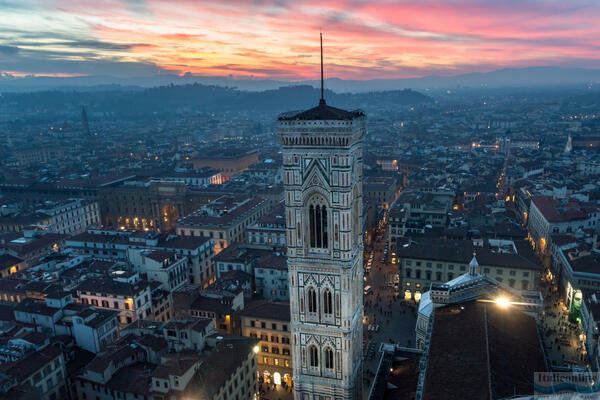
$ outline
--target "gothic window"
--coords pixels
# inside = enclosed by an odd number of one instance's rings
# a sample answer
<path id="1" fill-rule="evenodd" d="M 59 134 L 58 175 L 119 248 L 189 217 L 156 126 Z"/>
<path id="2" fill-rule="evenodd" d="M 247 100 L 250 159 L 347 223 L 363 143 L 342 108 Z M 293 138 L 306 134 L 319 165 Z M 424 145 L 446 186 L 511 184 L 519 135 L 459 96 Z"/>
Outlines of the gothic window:
<path id="1" fill-rule="evenodd" d="M 309 358 L 310 366 L 315 368 L 319 366 L 318 355 L 318 350 L 316 346 L 312 344 L 309 348 Z"/>
<path id="2" fill-rule="evenodd" d="M 334 369 L 334 356 L 333 351 L 330 347 L 326 347 L 324 352 L 324 356 L 325 368 L 328 369 Z"/>
<path id="3" fill-rule="evenodd" d="M 328 248 L 328 223 L 327 206 L 319 202 L 310 204 L 308 217 L 309 221 L 309 227 L 310 247 L 315 248 Z"/>
<path id="4" fill-rule="evenodd" d="M 324 314 L 332 314 L 333 312 L 333 308 L 332 295 L 331 290 L 327 289 L 326 288 L 323 294 L 323 310 Z"/>
<path id="5" fill-rule="evenodd" d="M 362 222 L 359 218 L 358 199 L 357 186 L 356 188 L 356 184 L 353 189 L 353 202 L 352 219 L 354 239 L 356 243 L 360 245 L 362 236 Z"/>
<path id="6" fill-rule="evenodd" d="M 309 288 L 308 291 L 308 312 L 312 313 L 316 313 L 317 311 L 317 297 L 316 292 L 314 288 Z"/>

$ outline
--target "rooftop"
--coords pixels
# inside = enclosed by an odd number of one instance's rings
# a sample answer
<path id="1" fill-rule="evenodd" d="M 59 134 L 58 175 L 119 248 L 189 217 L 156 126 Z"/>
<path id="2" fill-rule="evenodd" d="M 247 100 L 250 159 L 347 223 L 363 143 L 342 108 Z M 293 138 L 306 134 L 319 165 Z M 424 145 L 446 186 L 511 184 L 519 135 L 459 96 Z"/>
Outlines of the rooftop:
<path id="1" fill-rule="evenodd" d="M 461 398 L 478 399 L 492 399 L 510 397 L 516 395 L 533 395 L 533 384 L 534 372 L 542 372 L 547 370 L 537 332 L 536 322 L 534 318 L 514 308 L 503 308 L 493 303 L 470 301 L 460 304 L 436 309 L 425 382 L 424 399 L 432 399 L 447 398 L 449 394 L 461 393 Z"/>
<path id="2" fill-rule="evenodd" d="M 291 111 L 280 114 L 278 118 L 279 121 L 318 120 L 351 120 L 366 116 L 362 110 L 347 111 L 327 105 L 323 98 L 316 107 L 303 111 Z"/>

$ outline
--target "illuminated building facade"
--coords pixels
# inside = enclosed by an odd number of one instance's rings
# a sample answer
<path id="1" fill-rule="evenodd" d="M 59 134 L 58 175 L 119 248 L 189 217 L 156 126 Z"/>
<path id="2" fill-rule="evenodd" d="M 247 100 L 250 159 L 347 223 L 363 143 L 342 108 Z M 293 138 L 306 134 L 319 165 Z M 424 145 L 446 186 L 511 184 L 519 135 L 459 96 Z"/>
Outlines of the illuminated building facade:
<path id="1" fill-rule="evenodd" d="M 284 113 L 278 119 L 279 138 L 283 148 L 283 163 L 290 299 L 294 392 L 297 400 L 323 400 L 362 399 L 362 389 L 363 271 L 362 184 L 362 143 L 366 128 L 366 116 L 359 110 L 350 112 L 328 106 L 322 98 L 318 106 L 307 111 Z"/>

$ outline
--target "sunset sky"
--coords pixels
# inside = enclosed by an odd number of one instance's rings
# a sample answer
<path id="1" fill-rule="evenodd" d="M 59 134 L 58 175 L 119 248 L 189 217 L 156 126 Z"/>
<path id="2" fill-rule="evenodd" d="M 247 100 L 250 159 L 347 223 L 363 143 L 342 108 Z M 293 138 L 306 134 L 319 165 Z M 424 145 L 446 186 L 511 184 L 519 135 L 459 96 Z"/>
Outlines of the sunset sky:
<path id="1" fill-rule="evenodd" d="M 29 74 L 57 76 L 89 75 L 144 76 L 159 73 L 191 74 L 293 80 L 318 78 L 319 65 L 319 29 L 323 30 L 327 76 L 352 79 L 419 77 L 432 74 L 453 75 L 469 72 L 483 72 L 506 67 L 545 66 L 600 68 L 600 0 L 511 0 L 461 1 L 279 0 L 0 0 L 0 73 L 21 76 Z"/>

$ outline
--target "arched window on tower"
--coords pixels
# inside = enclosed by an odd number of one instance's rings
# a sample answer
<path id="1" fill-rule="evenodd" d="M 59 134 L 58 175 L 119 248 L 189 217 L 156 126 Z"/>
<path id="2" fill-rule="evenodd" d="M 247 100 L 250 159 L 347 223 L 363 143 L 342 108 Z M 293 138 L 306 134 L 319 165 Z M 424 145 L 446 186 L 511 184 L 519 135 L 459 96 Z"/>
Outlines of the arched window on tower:
<path id="1" fill-rule="evenodd" d="M 308 212 L 309 228 L 310 247 L 315 248 L 328 248 L 328 217 L 327 206 L 317 201 L 310 204 Z"/>
<path id="2" fill-rule="evenodd" d="M 353 189 L 352 221 L 352 225 L 354 240 L 358 245 L 362 245 L 362 239 L 363 235 L 362 231 L 363 227 L 362 224 L 362 220 L 358 217 L 360 217 L 360 211 L 358 205 L 359 205 L 357 188 L 356 184 Z"/>
<path id="3" fill-rule="evenodd" d="M 324 351 L 324 358 L 325 368 L 328 369 L 334 369 L 334 355 L 333 351 L 330 347 L 326 347 Z"/>
<path id="4" fill-rule="evenodd" d="M 309 348 L 309 358 L 310 366 L 316 368 L 319 366 L 319 360 L 318 350 L 316 346 L 312 344 Z"/>
<path id="5" fill-rule="evenodd" d="M 323 293 L 323 313 L 326 314 L 333 314 L 333 310 L 332 293 L 330 289 L 326 289 Z"/>
<path id="6" fill-rule="evenodd" d="M 308 299 L 308 312 L 312 313 L 316 313 L 317 311 L 317 297 L 316 292 L 314 288 L 309 288 L 307 293 Z"/>

